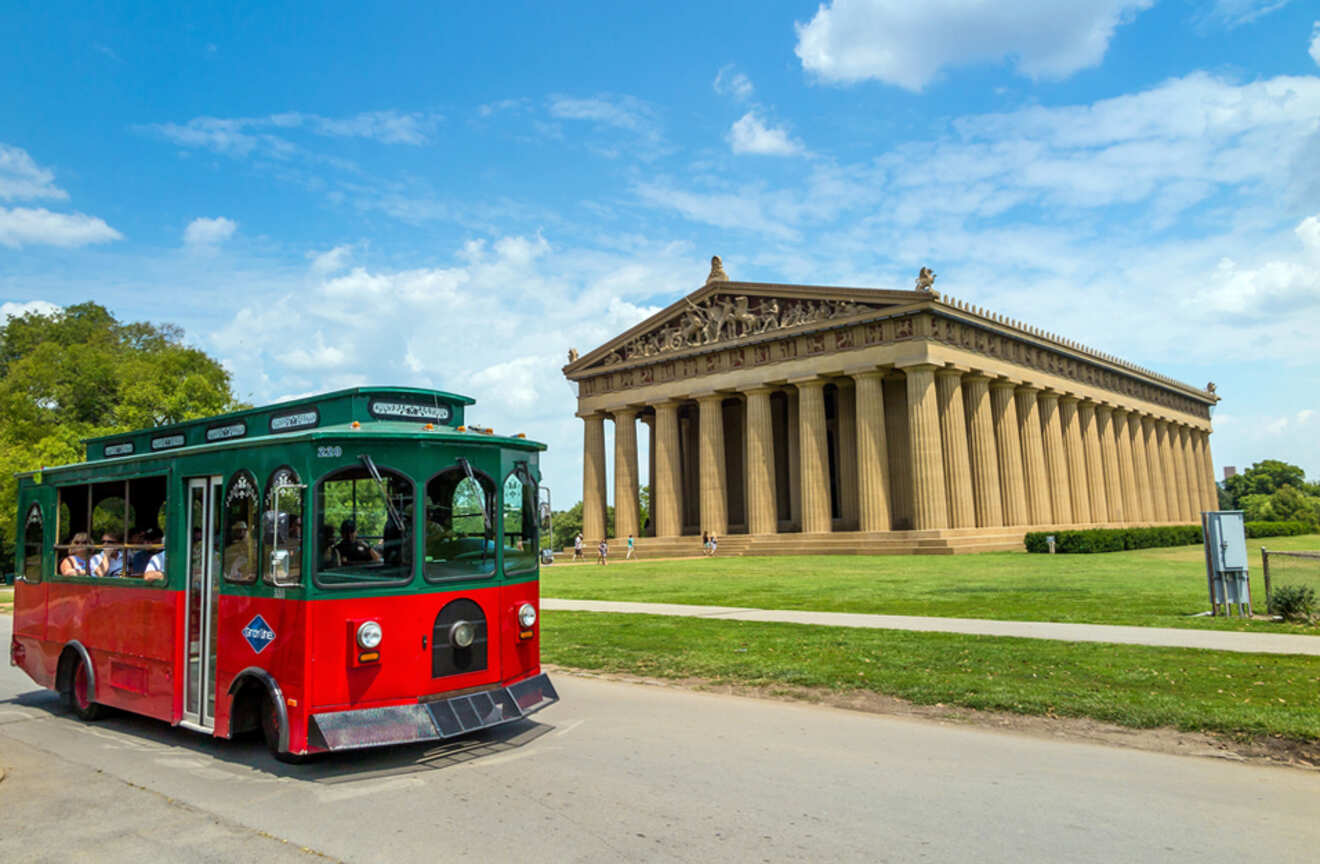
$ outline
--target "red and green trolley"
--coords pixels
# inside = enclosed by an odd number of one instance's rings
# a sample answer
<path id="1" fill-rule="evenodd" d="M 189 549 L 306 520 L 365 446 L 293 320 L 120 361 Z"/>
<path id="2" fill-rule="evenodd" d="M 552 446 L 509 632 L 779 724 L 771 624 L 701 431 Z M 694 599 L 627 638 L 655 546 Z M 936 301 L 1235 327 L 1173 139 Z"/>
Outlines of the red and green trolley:
<path id="1" fill-rule="evenodd" d="M 87 441 L 87 462 L 20 475 L 15 596 L 10 660 L 43 686 L 55 689 L 80 717 L 91 720 L 107 705 L 221 737 L 260 729 L 276 756 L 290 761 L 317 752 L 447 738 L 521 718 L 558 700 L 539 660 L 539 443 L 464 424 L 470 397 L 413 388 L 356 388 L 235 413 Z"/>

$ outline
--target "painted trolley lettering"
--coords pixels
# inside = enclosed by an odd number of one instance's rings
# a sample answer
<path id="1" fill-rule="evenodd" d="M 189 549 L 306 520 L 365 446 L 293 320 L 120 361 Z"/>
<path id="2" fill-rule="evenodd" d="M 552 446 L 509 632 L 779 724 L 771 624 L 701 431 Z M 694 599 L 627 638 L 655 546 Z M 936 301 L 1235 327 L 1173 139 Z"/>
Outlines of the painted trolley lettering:
<path id="1" fill-rule="evenodd" d="M 379 419 L 423 420 L 433 422 L 448 423 L 452 415 L 450 407 L 446 404 L 431 403 L 427 404 L 395 400 L 373 399 L 369 403 L 369 411 L 372 416 Z"/>
<path id="2" fill-rule="evenodd" d="M 237 422 L 209 427 L 206 432 L 206 440 L 210 442 L 234 439 L 244 437 L 247 432 L 246 422 L 241 421 Z"/>
<path id="3" fill-rule="evenodd" d="M 186 442 L 186 437 L 182 434 L 173 434 L 152 438 L 150 445 L 152 450 L 155 451 L 170 449 L 183 446 Z"/>
<path id="4" fill-rule="evenodd" d="M 316 427 L 319 423 L 319 413 L 316 409 L 312 408 L 278 414 L 271 417 L 269 423 L 271 433 L 287 432 Z"/>

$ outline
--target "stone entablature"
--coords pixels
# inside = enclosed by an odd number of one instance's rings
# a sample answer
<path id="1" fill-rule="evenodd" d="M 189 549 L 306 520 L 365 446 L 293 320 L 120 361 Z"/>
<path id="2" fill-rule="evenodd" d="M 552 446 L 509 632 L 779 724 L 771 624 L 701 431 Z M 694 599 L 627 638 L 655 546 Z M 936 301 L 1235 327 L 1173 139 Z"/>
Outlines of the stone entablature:
<path id="1" fill-rule="evenodd" d="M 934 274 L 924 267 L 913 292 L 729 282 L 717 258 L 705 286 L 581 358 L 571 349 L 564 373 L 578 385 L 578 416 L 584 420 L 584 531 L 588 540 L 600 539 L 606 519 L 604 422 L 614 423 L 616 536 L 736 531 L 768 536 L 790 532 L 820 538 L 836 532 L 860 532 L 873 539 L 883 532 L 1002 531 L 1019 528 L 1193 521 L 1199 510 L 1216 507 L 1209 439 L 1213 384 L 1203 390 L 933 292 Z M 635 423 L 649 424 L 653 527 L 638 524 L 639 465 Z"/>
<path id="2" fill-rule="evenodd" d="M 914 340 L 930 340 L 1022 368 L 1020 374 L 1029 378 L 1040 372 L 1069 383 L 1063 386 L 1083 385 L 1209 422 L 1209 408 L 1217 399 L 1211 390 L 1201 390 L 1107 355 L 930 293 L 745 283 L 722 283 L 717 293 L 708 286 L 562 369 L 567 377 L 579 383 L 580 398 L 797 360 L 801 358 L 845 353 Z M 693 324 L 686 329 L 675 323 L 695 319 L 694 309 L 722 308 L 733 310 L 728 316 L 718 312 L 707 328 Z M 836 296 L 814 299 L 801 293 L 829 292 Z"/>

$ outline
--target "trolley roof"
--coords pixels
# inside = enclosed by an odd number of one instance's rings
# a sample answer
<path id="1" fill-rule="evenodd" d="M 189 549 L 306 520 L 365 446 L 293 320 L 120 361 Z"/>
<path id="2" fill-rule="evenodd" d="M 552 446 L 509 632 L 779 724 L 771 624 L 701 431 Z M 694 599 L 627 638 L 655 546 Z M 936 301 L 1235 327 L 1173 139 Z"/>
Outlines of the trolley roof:
<path id="1" fill-rule="evenodd" d="M 497 441 L 526 449 L 545 450 L 545 445 L 519 437 L 493 436 L 490 430 L 465 427 L 465 407 L 476 403 L 473 398 L 443 391 L 404 387 L 358 387 L 162 426 L 83 440 L 87 448 L 86 464 L 219 446 L 251 442 L 260 443 L 347 434 L 367 434 L 383 437 L 408 437 L 479 438 L 484 442 Z"/>

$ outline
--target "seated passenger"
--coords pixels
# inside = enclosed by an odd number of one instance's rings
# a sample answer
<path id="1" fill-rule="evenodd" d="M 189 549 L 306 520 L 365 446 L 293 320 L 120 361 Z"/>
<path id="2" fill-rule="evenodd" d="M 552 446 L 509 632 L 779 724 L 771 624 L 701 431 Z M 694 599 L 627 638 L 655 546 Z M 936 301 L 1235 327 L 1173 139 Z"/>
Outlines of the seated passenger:
<path id="1" fill-rule="evenodd" d="M 352 519 L 345 519 L 341 525 L 341 540 L 334 547 L 337 551 L 343 563 L 347 564 L 377 562 L 381 560 L 380 554 L 364 541 L 358 539 L 356 525 Z"/>
<path id="2" fill-rule="evenodd" d="M 90 567 L 93 575 L 100 577 L 119 577 L 123 575 L 124 554 L 120 545 L 123 539 L 119 534 L 111 532 L 105 532 L 102 537 L 103 548 L 101 552 L 93 556 L 90 562 Z"/>
<path id="3" fill-rule="evenodd" d="M 162 547 L 160 551 L 155 553 L 149 560 L 144 569 L 144 578 L 148 580 L 163 580 L 166 575 L 165 551 Z M 164 541 L 164 536 L 162 533 L 159 540 L 163 547 Z"/>
<path id="4" fill-rule="evenodd" d="M 223 551 L 222 570 L 225 578 L 232 582 L 247 582 L 254 578 L 254 569 L 252 565 L 255 555 L 252 541 L 246 523 L 242 521 L 235 521 L 230 527 L 230 542 Z"/>
<path id="5" fill-rule="evenodd" d="M 135 576 L 143 576 L 149 562 L 158 550 L 150 547 L 160 546 L 160 532 L 153 527 L 141 530 L 130 536 L 130 544 L 147 548 L 139 548 L 133 551 L 130 560 L 130 573 Z"/>
<path id="6" fill-rule="evenodd" d="M 342 561 L 334 541 L 334 531 L 332 526 L 323 524 L 320 528 L 319 546 L 320 554 L 320 562 L 319 569 L 326 570 L 342 567 Z"/>
<path id="7" fill-rule="evenodd" d="M 59 568 L 60 575 L 83 576 L 91 575 L 91 567 L 89 557 L 91 553 L 90 536 L 87 532 L 78 532 L 72 537 L 67 556 L 62 559 Z"/>

